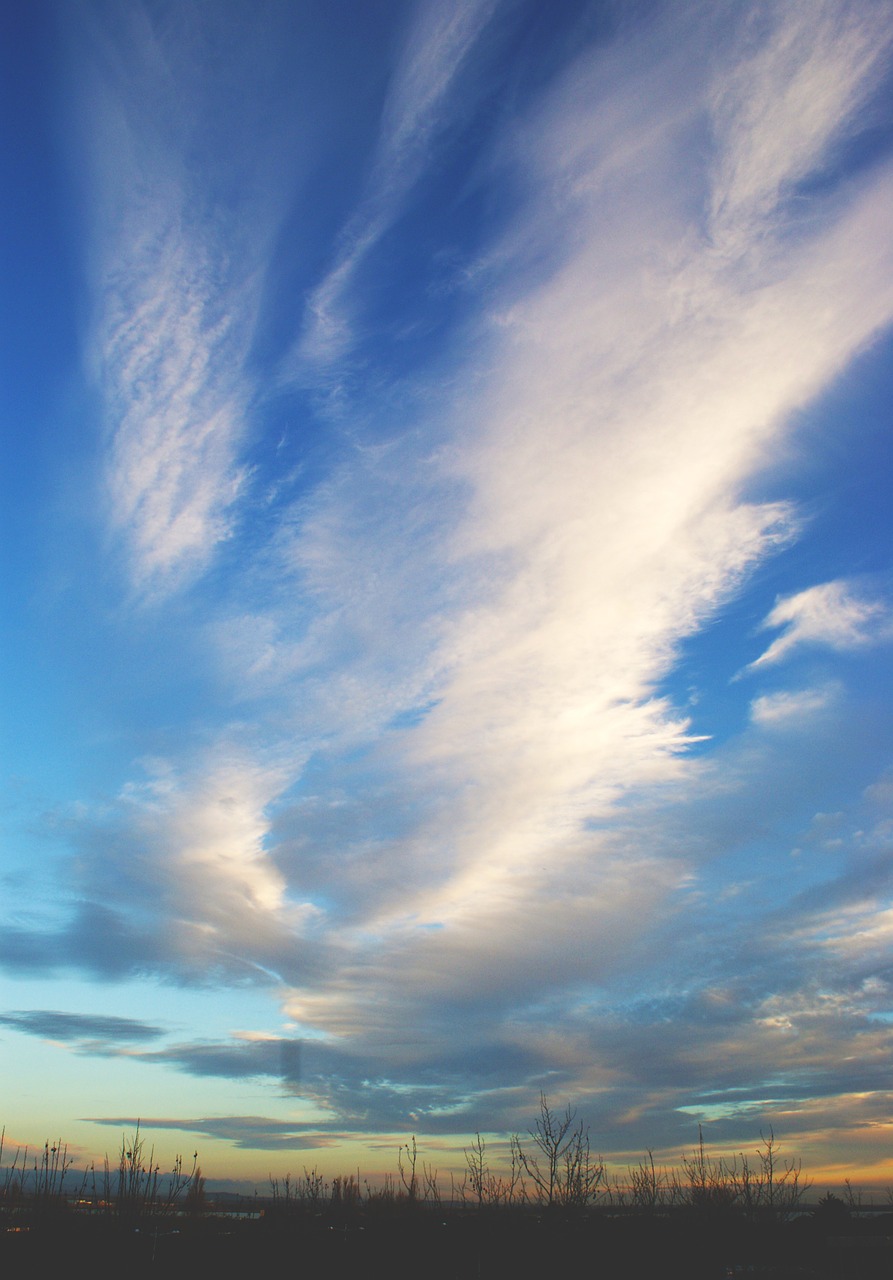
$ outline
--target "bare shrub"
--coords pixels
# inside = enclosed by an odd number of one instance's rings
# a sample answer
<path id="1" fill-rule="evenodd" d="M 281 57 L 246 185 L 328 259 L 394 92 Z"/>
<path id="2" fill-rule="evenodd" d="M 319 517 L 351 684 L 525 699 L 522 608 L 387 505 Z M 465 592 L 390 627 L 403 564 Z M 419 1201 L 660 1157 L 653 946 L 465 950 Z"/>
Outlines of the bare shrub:
<path id="1" fill-rule="evenodd" d="M 472 1144 L 464 1150 L 466 1173 L 460 1188 L 462 1201 L 475 1203 L 479 1208 L 513 1204 L 521 1191 L 521 1176 L 522 1168 L 519 1156 L 519 1145 L 514 1138 L 510 1144 L 511 1164 L 509 1174 L 502 1176 L 493 1173 L 489 1165 L 485 1141 L 478 1131 Z"/>
<path id="2" fill-rule="evenodd" d="M 600 1157 L 594 1157 L 591 1152 L 588 1130 L 582 1123 L 574 1124 L 576 1112 L 568 1105 L 563 1113 L 558 1113 L 551 1108 L 544 1093 L 540 1095 L 540 1115 L 529 1133 L 534 1145 L 532 1150 L 525 1149 L 517 1138 L 513 1143 L 520 1166 L 532 1183 L 533 1195 L 537 1202 L 547 1207 L 582 1208 L 594 1202 L 604 1181 L 605 1167 Z"/>
<path id="3" fill-rule="evenodd" d="M 683 1202 L 703 1212 L 716 1212 L 734 1208 L 753 1221 L 758 1218 L 780 1221 L 787 1219 L 796 1211 L 810 1185 L 809 1180 L 803 1177 L 800 1160 L 781 1159 L 779 1145 L 771 1128 L 767 1137 L 761 1133 L 761 1145 L 756 1149 L 756 1163 L 741 1152 L 737 1158 L 712 1157 L 706 1150 L 700 1125 L 698 1146 L 690 1156 L 683 1156 L 682 1164 L 685 1180 L 680 1189 Z"/>

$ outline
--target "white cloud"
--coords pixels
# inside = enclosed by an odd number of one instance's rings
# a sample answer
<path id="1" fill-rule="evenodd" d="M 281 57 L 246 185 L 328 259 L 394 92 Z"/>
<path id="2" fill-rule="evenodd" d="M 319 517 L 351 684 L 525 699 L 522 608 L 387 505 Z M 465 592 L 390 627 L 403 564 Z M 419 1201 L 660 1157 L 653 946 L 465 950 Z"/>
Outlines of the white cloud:
<path id="1" fill-rule="evenodd" d="M 319 636 L 361 636 L 358 648 L 333 652 L 326 685 L 342 692 L 329 722 L 369 733 L 414 690 L 429 704 L 419 723 L 376 746 L 371 735 L 366 770 L 388 774 L 383 807 L 406 802 L 407 824 L 376 856 L 361 839 L 345 863 L 354 887 L 352 928 L 341 936 L 351 960 L 323 987 L 294 994 L 294 1015 L 341 1033 L 360 1034 L 375 989 L 381 1040 L 410 1021 L 426 1027 L 439 990 L 462 990 L 470 971 L 491 973 L 509 1005 L 527 953 L 560 986 L 566 957 L 530 950 L 538 921 L 545 939 L 560 937 L 568 918 L 561 886 L 575 885 L 609 937 L 631 918 L 655 918 L 685 871 L 670 858 L 653 880 L 657 897 L 628 907 L 622 866 L 591 826 L 611 820 L 618 803 L 685 779 L 688 725 L 655 690 L 673 666 L 680 643 L 720 607 L 754 564 L 794 534 L 797 514 L 785 504 L 749 505 L 739 495 L 782 438 L 786 421 L 893 317 L 893 173 L 886 168 L 814 210 L 794 240 L 781 208 L 789 191 L 823 160 L 842 128 L 842 113 L 870 92 L 880 64 L 866 51 L 888 37 L 874 9 L 842 37 L 828 7 L 807 33 L 803 9 L 778 8 L 778 25 L 750 34 L 743 62 L 736 46 L 707 58 L 695 32 L 689 45 L 649 37 L 586 55 L 505 140 L 526 197 L 493 260 L 469 366 L 454 373 L 452 402 L 438 408 L 437 432 L 450 415 L 456 423 L 449 446 L 414 454 L 409 443 L 377 475 L 364 460 L 319 498 L 291 544 L 292 563 L 325 584 Z M 432 458 L 469 497 L 435 510 L 430 535 L 408 539 L 403 513 L 422 507 L 431 482 Z M 752 713 L 761 727 L 828 704 L 827 688 L 757 700 Z M 715 153 L 706 165 L 699 138 L 704 107 L 716 112 Z M 803 123 L 802 98 L 824 76 L 835 83 Z M 714 210 L 712 227 L 697 226 L 693 190 Z M 759 75 L 728 83 L 730 68 L 757 65 Z M 448 593 L 419 587 L 443 579 L 446 564 Z M 776 146 L 779 133 L 794 140 L 789 152 Z M 766 155 L 772 170 L 754 185 Z M 590 973 L 600 968 L 583 944 Z"/>
<path id="2" fill-rule="evenodd" d="M 208 313 L 222 301 L 209 282 L 215 268 L 203 262 L 203 246 L 188 243 L 174 227 L 148 247 L 145 242 L 112 248 L 105 278 L 100 337 L 101 382 L 110 434 L 108 478 L 112 523 L 128 545 L 131 572 L 138 594 L 163 594 L 203 570 L 230 529 L 233 506 L 245 478 L 237 453 L 244 436 L 248 394 L 239 379 L 245 339 L 230 314 L 216 319 Z M 172 218 L 170 209 L 146 211 L 145 218 Z M 131 222 L 124 233 L 139 242 L 139 231 Z M 238 314 L 240 290 L 233 288 L 232 304 Z"/>
<path id="3" fill-rule="evenodd" d="M 197 762 L 188 774 L 165 761 L 149 762 L 151 772 L 143 785 L 130 784 L 122 791 L 121 802 L 135 836 L 134 857 L 166 896 L 166 908 L 185 918 L 230 920 L 229 911 L 276 914 L 283 906 L 285 885 L 266 855 L 263 842 L 269 826 L 263 811 L 280 789 L 283 779 L 275 769 L 260 767 L 246 754 L 219 744 L 204 762 Z"/>
<path id="4" fill-rule="evenodd" d="M 231 952 L 284 977 L 290 1015 L 344 1039 L 372 1073 L 450 1050 L 461 1010 L 464 1047 L 492 1046 L 496 1034 L 531 1051 L 547 1041 L 529 1006 L 629 975 L 661 946 L 660 926 L 678 908 L 693 856 L 682 837 L 652 847 L 621 807 L 650 805 L 703 772 L 688 754 L 690 726 L 661 690 L 685 641 L 720 609 L 754 565 L 795 535 L 798 515 L 789 504 L 748 502 L 742 495 L 772 460 L 791 414 L 813 397 L 893 318 L 893 171 L 886 166 L 814 203 L 793 235 L 786 197 L 825 160 L 847 113 L 873 89 L 889 32 L 876 6 L 836 6 L 775 5 L 765 10 L 778 21 L 740 31 L 716 54 L 697 21 L 672 40 L 665 26 L 584 55 L 500 141 L 494 166 L 520 195 L 511 227 L 479 273 L 478 318 L 448 387 L 426 385 L 419 418 L 398 445 L 360 449 L 291 513 L 265 566 L 266 604 L 215 626 L 236 696 L 258 697 L 277 768 L 223 743 L 196 767 L 167 773 L 154 794 L 124 797 L 143 853 L 127 867 L 171 920 L 186 924 L 183 961 Z M 247 392 L 239 367 L 255 293 L 180 216 L 154 217 L 152 200 L 132 206 L 122 181 L 123 231 L 110 242 L 132 294 L 112 274 L 100 341 L 117 426 L 111 471 L 117 522 L 131 532 L 137 580 L 169 583 L 201 566 L 229 524 Z M 492 5 L 425 8 L 391 92 L 370 191 L 347 230 L 340 258 L 313 298 L 302 356 L 334 367 L 351 342 L 351 285 L 358 262 L 395 217 L 449 111 L 455 81 Z M 768 621 L 790 628 L 755 665 L 773 661 L 797 643 L 861 644 L 880 615 L 836 583 L 781 601 Z M 830 705 L 830 687 L 757 698 L 751 712 L 759 730 Z M 586 1081 L 594 1029 L 567 1051 Z M 323 878 L 328 895 L 325 941 L 311 890 Z M 288 811 L 284 794 L 312 756 L 314 766 Z M 162 209 L 184 210 L 177 185 Z"/>
<path id="5" fill-rule="evenodd" d="M 245 366 L 261 295 L 260 265 L 269 249 L 276 218 L 259 183 L 253 181 L 251 153 L 239 149 L 231 126 L 228 166 L 241 171 L 243 194 L 238 215 L 227 212 L 226 186 L 233 178 L 219 162 L 196 164 L 195 155 L 210 156 L 209 137 L 235 123 L 224 114 L 212 120 L 194 59 L 201 39 L 199 11 L 184 5 L 170 27 L 155 23 L 148 10 L 137 4 L 115 14 L 92 12 L 70 34 L 81 48 L 74 137 L 78 137 L 89 235 L 88 270 L 93 314 L 87 356 L 101 401 L 105 433 L 105 482 L 111 531 L 125 552 L 126 570 L 136 598 L 161 598 L 206 570 L 219 543 L 229 537 L 246 472 L 240 459 L 254 387 Z M 243 110 L 242 130 L 253 112 Z"/>
<path id="6" fill-rule="evenodd" d="M 276 983 L 281 965 L 292 981 L 309 968 L 311 952 L 321 959 L 326 944 L 318 936 L 324 913 L 315 903 L 289 893 L 287 882 L 268 854 L 269 810 L 288 776 L 276 766 L 260 764 L 245 748 L 220 740 L 184 765 L 167 760 L 145 761 L 143 779 L 129 782 L 101 811 L 77 823 L 81 853 L 76 871 L 78 893 L 88 912 L 107 913 L 115 934 L 114 954 L 94 956 L 90 937 L 77 941 L 74 949 L 82 963 L 125 973 L 145 964 L 146 936 L 152 937 L 153 968 L 205 980 L 207 976 L 227 972 L 236 979 Z"/>
<path id="7" fill-rule="evenodd" d="M 758 697 L 751 703 L 751 717 L 754 723 L 764 726 L 799 726 L 804 720 L 827 708 L 839 691 L 835 686 L 824 685 L 823 687 L 793 691 L 783 691 Z"/>
<path id="8" fill-rule="evenodd" d="M 380 132 L 363 201 L 340 234 L 341 254 L 307 299 L 307 322 L 297 350 L 298 363 L 325 367 L 345 356 L 351 347 L 358 299 L 350 293 L 357 269 L 385 231 L 398 219 L 402 203 L 422 174 L 437 136 L 453 119 L 456 103 L 450 100 L 469 55 L 496 8 L 499 0 L 464 0 L 448 7 L 435 0 L 425 0 L 415 12 L 383 109 Z"/>
<path id="9" fill-rule="evenodd" d="M 709 102 L 720 149 L 710 208 L 710 227 L 715 246 L 723 255 L 752 252 L 754 231 L 759 238 L 784 210 L 788 219 L 794 217 L 788 203 L 798 184 L 826 161 L 832 148 L 847 134 L 850 120 L 872 91 L 886 58 L 886 17 L 881 4 L 841 4 L 831 0 L 756 7 L 744 24 L 745 53 L 714 86 Z"/>
<path id="10" fill-rule="evenodd" d="M 881 899 L 857 904 L 832 922 L 825 922 L 834 929 L 834 934 L 827 939 L 827 946 L 851 963 L 858 961 L 859 965 L 876 965 L 886 973 L 893 940 L 893 906 Z"/>
<path id="11" fill-rule="evenodd" d="M 890 634 L 889 617 L 883 604 L 859 598 L 846 581 L 835 581 L 815 586 L 779 600 L 763 624 L 766 629 L 784 628 L 783 632 L 750 666 L 750 670 L 779 662 L 801 645 L 811 645 L 846 651 L 863 647 L 877 642 Z"/>

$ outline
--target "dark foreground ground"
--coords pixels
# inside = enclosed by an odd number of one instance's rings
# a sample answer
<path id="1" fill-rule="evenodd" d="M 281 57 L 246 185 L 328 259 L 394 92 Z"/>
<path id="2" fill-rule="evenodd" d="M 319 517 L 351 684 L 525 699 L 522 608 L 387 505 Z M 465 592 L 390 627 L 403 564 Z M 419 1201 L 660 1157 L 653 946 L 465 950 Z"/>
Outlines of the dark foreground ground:
<path id="1" fill-rule="evenodd" d="M 524 1210 L 487 1214 L 427 1208 L 385 1215 L 361 1214 L 340 1222 L 307 1215 L 287 1220 L 169 1219 L 137 1226 L 72 1214 L 42 1221 L 6 1220 L 0 1224 L 0 1266 L 3 1275 L 38 1280 L 86 1271 L 92 1277 L 164 1277 L 168 1280 L 243 1277 L 324 1277 L 328 1280 L 385 1277 L 389 1280 L 549 1280 L 560 1277 L 598 1277 L 603 1280 L 725 1280 L 729 1277 L 775 1280 L 890 1280 L 893 1275 L 893 1214 L 827 1225 L 805 1216 L 785 1224 L 749 1225 L 737 1220 L 706 1222 L 681 1214 L 664 1218 L 594 1216 L 568 1220 Z"/>

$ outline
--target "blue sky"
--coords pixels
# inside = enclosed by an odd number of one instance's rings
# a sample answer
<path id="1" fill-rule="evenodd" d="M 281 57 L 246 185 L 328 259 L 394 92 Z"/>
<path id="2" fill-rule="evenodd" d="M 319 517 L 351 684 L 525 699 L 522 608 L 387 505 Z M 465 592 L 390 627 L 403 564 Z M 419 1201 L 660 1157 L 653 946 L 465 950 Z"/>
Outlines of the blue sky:
<path id="1" fill-rule="evenodd" d="M 575 1101 L 599 1148 L 620 1167 L 649 1147 L 671 1159 L 697 1138 L 747 1146 L 768 1128 L 827 1176 L 893 1177 L 893 993 L 890 406 L 893 389 L 893 21 L 881 0 L 738 3 L 318 3 L 37 3 L 5 13 L 3 95 L 3 815 L 0 1048 L 7 1131 L 22 1143 L 61 1133 L 81 1155 L 102 1154 L 138 1116 L 162 1150 L 199 1149 L 207 1173 L 251 1180 L 314 1160 L 329 1169 L 385 1167 L 410 1132 L 446 1167 L 469 1133 L 525 1130 L 541 1094 Z"/>

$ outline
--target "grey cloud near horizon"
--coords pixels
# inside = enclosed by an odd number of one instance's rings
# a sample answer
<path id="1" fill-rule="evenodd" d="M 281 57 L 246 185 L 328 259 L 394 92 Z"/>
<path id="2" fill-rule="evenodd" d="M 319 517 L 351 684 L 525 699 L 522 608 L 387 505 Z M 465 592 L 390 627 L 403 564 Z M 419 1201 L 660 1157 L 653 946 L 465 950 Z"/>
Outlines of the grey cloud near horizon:
<path id="1" fill-rule="evenodd" d="M 300 1126 L 260 1116 L 234 1116 L 197 1118 L 169 1117 L 93 1117 L 82 1117 L 91 1123 L 117 1128 L 132 1129 L 139 1125 L 142 1130 L 158 1129 L 180 1131 L 193 1136 L 205 1136 L 232 1142 L 237 1148 L 272 1151 L 287 1150 L 319 1150 L 331 1146 L 339 1135 L 319 1135 L 303 1132 Z"/>
<path id="2" fill-rule="evenodd" d="M 674 908 L 659 921 L 635 905 L 624 919 L 613 902 L 610 934 L 593 927 L 594 951 L 576 934 L 574 963 L 565 968 L 558 942 L 571 926 L 570 898 L 525 924 L 525 964 L 509 946 L 501 963 L 490 942 L 408 933 L 400 946 L 365 953 L 366 979 L 332 970 L 311 983 L 307 1022 L 313 1025 L 313 1002 L 348 1035 L 342 1043 L 285 1037 L 130 1048 L 127 1056 L 201 1077 L 263 1080 L 286 1096 L 312 1097 L 335 1115 L 324 1127 L 455 1133 L 487 1127 L 488 1117 L 509 1129 L 518 1127 L 540 1089 L 575 1100 L 602 1130 L 629 1144 L 657 1143 L 645 1121 L 624 1123 L 621 1114 L 637 1091 L 670 1090 L 676 1108 L 712 1105 L 701 1091 L 724 1083 L 759 1098 L 767 1065 L 802 1082 L 773 1086 L 772 1095 L 800 1101 L 828 1096 L 840 1082 L 838 1049 L 860 1037 L 879 1067 L 859 1075 L 865 1089 L 884 1087 L 879 1075 L 890 1034 L 874 1017 L 891 995 L 883 934 L 852 954 L 834 952 L 834 938 L 848 938 L 855 918 L 870 929 L 889 882 L 889 852 L 868 845 L 867 818 L 884 814 L 883 779 L 867 790 L 863 812 L 836 813 L 831 831 L 843 847 L 820 855 L 829 859 L 826 883 L 798 892 L 793 880 L 782 902 L 754 902 L 745 922 L 735 923 L 696 882 L 676 888 Z M 698 789 L 700 816 L 684 801 L 631 814 L 628 836 L 611 833 L 617 846 L 653 843 L 658 830 L 675 859 L 674 842 L 687 842 L 687 819 L 696 814 L 694 834 L 707 839 L 709 808 L 703 778 Z M 741 743 L 753 786 L 741 792 L 740 804 L 757 834 L 762 815 L 752 807 L 766 786 Z M 835 996 L 820 1017 L 796 995 L 820 974 L 826 992 Z M 36 1012 L 14 1029 L 42 1035 L 60 1029 L 52 1014 Z M 733 753 L 714 779 L 725 812 L 736 766 Z M 730 838 L 752 839 L 733 814 L 726 813 Z M 119 1042 L 94 1039 L 85 1051 L 115 1053 Z M 121 930 L 114 948 L 115 973 L 121 970 L 126 936 Z M 72 1034 L 91 1032 L 89 1018 L 62 1025 Z M 299 1044 L 299 1075 L 282 1061 Z M 780 779 L 772 752 L 764 764 L 766 778 Z M 683 1113 L 665 1132 L 684 1134 L 688 1119 Z M 819 774 L 810 782 L 816 800 L 821 799 L 825 782 Z M 642 920 L 649 921 L 647 938 L 634 938 Z M 761 1026 L 767 1018 L 779 1024 L 771 1035 Z M 455 985 L 463 973 L 476 974 L 474 982 Z M 611 964 L 593 969 L 600 950 Z M 658 958 L 661 981 L 656 990 L 653 976 Z M 716 1057 L 727 1064 L 719 1080 Z"/>
<path id="3" fill-rule="evenodd" d="M 164 1029 L 156 1025 L 114 1015 L 91 1015 L 49 1010 L 15 1010 L 0 1015 L 0 1025 L 31 1035 L 57 1040 L 83 1042 L 94 1045 L 110 1045 L 138 1043 L 161 1038 L 165 1033 Z"/>

